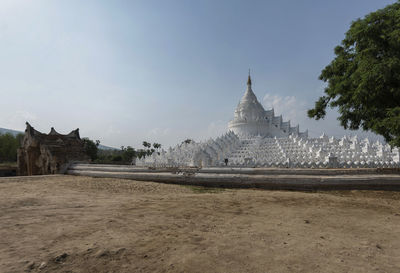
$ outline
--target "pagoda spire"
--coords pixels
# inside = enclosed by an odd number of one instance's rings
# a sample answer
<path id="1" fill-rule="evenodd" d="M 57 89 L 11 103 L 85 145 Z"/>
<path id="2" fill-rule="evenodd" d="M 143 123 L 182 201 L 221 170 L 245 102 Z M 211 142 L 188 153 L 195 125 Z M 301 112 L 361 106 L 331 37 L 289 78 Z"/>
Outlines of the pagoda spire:
<path id="1" fill-rule="evenodd" d="M 248 78 L 247 85 L 250 86 L 251 86 L 252 82 L 251 83 L 250 69 L 249 70 Z"/>

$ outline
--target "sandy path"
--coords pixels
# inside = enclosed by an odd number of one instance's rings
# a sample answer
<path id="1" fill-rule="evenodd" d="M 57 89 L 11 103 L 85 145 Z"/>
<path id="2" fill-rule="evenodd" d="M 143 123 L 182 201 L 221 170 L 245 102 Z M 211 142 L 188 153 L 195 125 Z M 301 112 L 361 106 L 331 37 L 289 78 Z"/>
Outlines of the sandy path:
<path id="1" fill-rule="evenodd" d="M 231 272 L 400 272 L 400 192 L 377 192 L 359 191 L 314 193 L 249 190 L 223 190 L 205 191 L 190 187 L 124 180 L 65 176 L 0 179 L 0 272 Z"/>

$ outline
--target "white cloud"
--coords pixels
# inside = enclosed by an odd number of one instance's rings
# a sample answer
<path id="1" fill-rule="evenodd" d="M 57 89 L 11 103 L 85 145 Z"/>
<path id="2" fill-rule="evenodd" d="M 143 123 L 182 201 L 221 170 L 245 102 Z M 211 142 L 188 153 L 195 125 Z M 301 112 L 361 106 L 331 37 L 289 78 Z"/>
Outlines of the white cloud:
<path id="1" fill-rule="evenodd" d="M 276 116 L 282 114 L 284 121 L 291 120 L 292 126 L 303 121 L 306 117 L 307 107 L 306 102 L 299 99 L 294 96 L 281 96 L 276 94 L 266 93 L 262 100 L 264 108 L 267 110 L 273 108 Z"/>
<path id="2" fill-rule="evenodd" d="M 160 136 L 166 136 L 170 135 L 171 131 L 171 129 L 169 128 L 160 128 L 156 127 L 156 128 L 151 129 L 148 134 L 149 137 Z"/>

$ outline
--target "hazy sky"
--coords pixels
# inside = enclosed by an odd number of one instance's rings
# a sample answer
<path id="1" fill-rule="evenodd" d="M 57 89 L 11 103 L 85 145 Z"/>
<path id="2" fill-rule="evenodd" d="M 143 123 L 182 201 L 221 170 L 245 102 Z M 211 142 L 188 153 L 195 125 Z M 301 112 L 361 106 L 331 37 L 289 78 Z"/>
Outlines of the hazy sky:
<path id="1" fill-rule="evenodd" d="M 81 135 L 100 140 L 102 144 L 118 147 L 122 145 L 139 146 L 143 140 L 156 141 L 166 146 L 175 144 L 187 138 L 202 140 L 222 134 L 246 88 L 247 72 L 251 67 L 254 91 L 265 108 L 275 107 L 275 112 L 292 121 L 292 126 L 299 122 L 301 131 L 308 128 L 314 137 L 324 132 L 338 137 L 345 132 L 338 125 L 336 110 L 330 113 L 325 121 L 314 121 L 306 118 L 306 111 L 323 92 L 323 82 L 318 80 L 319 72 L 333 59 L 333 49 L 342 40 L 352 21 L 396 1 L 382 0 L 324 0 L 236 1 L 232 0 L 166 1 L 120 1 L 56 0 L 40 1 L 0 0 L 0 127 L 23 130 L 27 120 L 38 130 L 48 132 L 51 126 L 63 134 L 79 127 Z"/>

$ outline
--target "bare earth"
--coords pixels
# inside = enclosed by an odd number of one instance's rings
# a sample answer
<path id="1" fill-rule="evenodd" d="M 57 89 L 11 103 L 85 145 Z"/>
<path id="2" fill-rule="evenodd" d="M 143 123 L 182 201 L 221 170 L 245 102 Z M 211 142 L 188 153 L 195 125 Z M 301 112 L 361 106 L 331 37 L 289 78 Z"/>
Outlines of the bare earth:
<path id="1" fill-rule="evenodd" d="M 316 193 L 252 190 L 212 190 L 183 186 L 124 180 L 66 176 L 46 176 L 48 177 L 0 178 L 0 272 L 203 272 L 382 272 L 400 272 L 400 192 L 353 191 L 347 192 L 322 192 Z"/>

